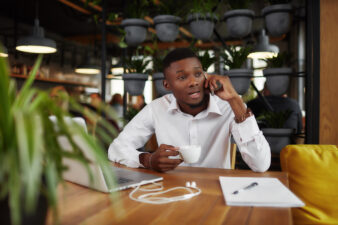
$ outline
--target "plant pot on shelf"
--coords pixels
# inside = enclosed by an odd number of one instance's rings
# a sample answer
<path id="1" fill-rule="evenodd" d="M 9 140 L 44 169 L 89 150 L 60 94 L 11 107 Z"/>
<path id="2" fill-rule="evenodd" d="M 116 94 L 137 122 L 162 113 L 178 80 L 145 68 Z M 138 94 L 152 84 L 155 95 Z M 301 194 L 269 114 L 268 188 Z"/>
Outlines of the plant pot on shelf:
<path id="1" fill-rule="evenodd" d="M 25 204 L 21 204 L 21 221 L 20 225 L 32 225 L 30 224 L 39 225 L 44 225 L 46 221 L 47 211 L 48 207 L 47 198 L 42 194 L 41 193 L 38 197 L 36 207 L 33 211 L 32 213 L 25 213 L 23 208 Z M 1 210 L 0 217 L 0 224 L 14 224 L 10 216 L 10 210 L 9 206 L 8 197 L 5 198 L 1 200 L 0 201 L 0 212 Z M 20 199 L 20 203 L 24 201 L 24 198 L 23 195 Z"/>
<path id="2" fill-rule="evenodd" d="M 275 5 L 268 6 L 264 8 L 263 7 L 262 12 L 261 12 L 265 19 L 265 25 L 270 36 L 275 36 L 273 37 L 280 36 L 288 32 L 290 27 L 290 20 L 291 16 L 290 13 L 292 10 L 292 5 L 290 4 L 277 4 Z"/>
<path id="3" fill-rule="evenodd" d="M 130 46 L 136 46 L 140 44 L 146 39 L 147 31 L 147 27 L 149 26 L 149 22 L 146 21 L 146 20 L 134 18 L 130 18 L 132 19 L 126 19 L 121 22 L 121 26 L 123 27 L 126 33 L 125 40 L 129 47 Z"/>
<path id="4" fill-rule="evenodd" d="M 171 42 L 175 40 L 179 32 L 179 28 L 178 23 L 182 20 L 179 17 L 171 15 L 159 15 L 153 18 L 157 37 L 163 42 Z"/>
<path id="5" fill-rule="evenodd" d="M 124 81 L 124 87 L 127 92 L 131 95 L 133 96 L 142 95 L 144 90 L 145 85 L 145 81 L 148 79 L 148 75 L 147 74 L 135 73 L 126 73 L 128 74 L 123 74 L 122 77 Z"/>
<path id="6" fill-rule="evenodd" d="M 189 14 L 187 18 L 187 22 L 189 23 L 189 28 L 190 32 L 197 38 L 202 40 L 203 41 L 209 40 L 213 33 L 215 22 L 218 19 L 216 15 L 208 13 L 204 15 L 200 13 L 196 13 L 192 14 Z"/>
<path id="7" fill-rule="evenodd" d="M 250 86 L 250 78 L 252 77 L 253 73 L 254 72 L 250 69 L 232 69 L 225 72 L 225 74 L 229 77 L 234 88 L 239 95 L 241 95 L 245 94 L 248 90 Z"/>
<path id="8" fill-rule="evenodd" d="M 224 13 L 224 17 L 223 17 L 226 22 L 226 26 L 227 32 L 228 35 L 234 38 L 241 38 L 246 36 L 251 32 L 252 28 L 252 23 L 254 15 L 254 11 L 253 10 L 245 9 L 238 9 L 236 10 L 231 10 Z"/>
<path id="9" fill-rule="evenodd" d="M 157 72 L 159 73 L 154 73 L 153 76 L 153 80 L 155 84 L 155 89 L 158 97 L 159 96 L 163 96 L 163 95 L 171 93 L 172 92 L 168 90 L 163 86 L 164 74 L 161 72 Z"/>
<path id="10" fill-rule="evenodd" d="M 289 78 L 291 74 L 292 76 L 292 68 L 268 68 L 263 70 L 263 75 L 267 77 L 266 81 L 267 87 L 271 94 L 275 96 L 280 96 L 286 92 L 288 88 L 289 84 Z"/>
<path id="11" fill-rule="evenodd" d="M 291 144 L 291 138 L 293 133 L 293 129 L 289 128 L 262 128 L 263 135 L 264 135 L 270 146 L 271 152 L 272 153 L 279 154 L 282 149 L 287 145 Z"/>

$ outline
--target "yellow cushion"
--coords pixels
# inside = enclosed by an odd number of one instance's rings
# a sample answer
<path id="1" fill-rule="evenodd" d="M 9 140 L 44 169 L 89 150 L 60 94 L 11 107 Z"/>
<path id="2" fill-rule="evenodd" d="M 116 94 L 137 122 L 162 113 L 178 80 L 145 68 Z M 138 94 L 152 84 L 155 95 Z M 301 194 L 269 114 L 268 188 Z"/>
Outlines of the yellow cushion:
<path id="1" fill-rule="evenodd" d="M 334 145 L 289 145 L 282 150 L 280 156 L 282 170 L 288 172 L 289 180 L 289 187 L 298 197 L 304 201 L 305 207 L 292 209 L 294 225 L 307 224 L 338 224 L 338 148 Z"/>

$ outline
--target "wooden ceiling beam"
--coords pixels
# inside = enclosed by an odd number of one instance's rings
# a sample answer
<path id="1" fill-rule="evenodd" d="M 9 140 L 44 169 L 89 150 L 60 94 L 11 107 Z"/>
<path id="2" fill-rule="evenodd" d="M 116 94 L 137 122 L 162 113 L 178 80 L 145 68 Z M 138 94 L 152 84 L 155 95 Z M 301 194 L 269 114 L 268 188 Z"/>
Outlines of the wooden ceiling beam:
<path id="1" fill-rule="evenodd" d="M 82 35 L 66 37 L 67 40 L 73 41 L 86 45 L 94 45 L 96 41 L 101 41 L 101 37 L 103 37 L 99 34 L 92 34 L 88 35 Z M 120 42 L 120 37 L 110 33 L 106 35 L 106 38 L 107 44 L 114 43 L 112 44 L 116 44 Z"/>
<path id="2" fill-rule="evenodd" d="M 88 5 L 93 8 L 96 9 L 96 10 L 101 12 L 102 11 L 102 7 L 101 7 L 90 2 L 89 1 Z M 80 0 L 84 3 L 86 3 L 86 0 Z"/>
<path id="3" fill-rule="evenodd" d="M 80 12 L 88 15 L 92 14 L 91 12 L 85 9 L 84 8 L 77 5 L 73 3 L 68 0 L 57 0 L 60 2 Z"/>

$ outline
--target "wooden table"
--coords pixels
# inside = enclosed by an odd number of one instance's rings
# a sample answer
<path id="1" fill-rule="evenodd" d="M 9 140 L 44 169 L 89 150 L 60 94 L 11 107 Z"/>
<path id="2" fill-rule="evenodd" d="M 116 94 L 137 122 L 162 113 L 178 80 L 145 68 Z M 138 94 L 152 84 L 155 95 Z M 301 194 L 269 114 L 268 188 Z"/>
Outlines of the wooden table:
<path id="1" fill-rule="evenodd" d="M 179 167 L 173 171 L 166 173 L 159 173 L 143 169 L 136 169 L 138 170 L 163 176 L 163 184 L 165 189 L 176 186 L 185 186 L 186 181 L 196 181 L 198 187 L 202 189 L 202 194 L 188 200 L 161 205 L 156 205 L 141 203 L 129 199 L 128 195 L 132 189 L 122 191 L 117 193 L 116 198 L 111 205 L 109 194 L 101 193 L 75 184 L 69 183 L 65 186 L 59 186 L 59 196 L 60 224 L 79 224 L 102 225 L 106 224 L 151 225 L 157 224 L 161 225 L 172 224 L 205 224 L 216 225 L 220 224 L 247 225 L 259 225 L 264 224 L 275 225 L 279 224 L 284 225 L 292 224 L 291 212 L 290 208 L 248 207 L 231 207 L 226 205 L 223 196 L 219 181 L 219 176 L 244 176 L 267 177 L 276 177 L 287 186 L 287 174 L 282 172 L 273 172 L 257 173 L 247 170 L 230 170 L 203 168 Z M 52 216 L 48 216 L 47 224 L 52 224 Z"/>

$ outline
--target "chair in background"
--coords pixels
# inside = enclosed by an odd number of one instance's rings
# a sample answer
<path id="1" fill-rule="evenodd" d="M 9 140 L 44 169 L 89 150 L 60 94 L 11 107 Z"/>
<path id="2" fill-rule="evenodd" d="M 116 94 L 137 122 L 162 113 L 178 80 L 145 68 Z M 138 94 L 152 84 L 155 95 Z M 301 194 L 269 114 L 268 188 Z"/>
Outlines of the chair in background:
<path id="1" fill-rule="evenodd" d="M 280 155 L 282 171 L 288 172 L 289 183 L 289 187 L 298 197 L 304 201 L 305 206 L 301 208 L 293 208 L 292 211 L 294 225 L 310 225 L 314 224 L 319 225 L 323 224 L 327 225 L 332 224 L 338 224 L 338 149 L 336 145 L 288 145 L 281 151 Z"/>
<path id="2" fill-rule="evenodd" d="M 237 146 L 235 143 L 231 143 L 230 149 L 231 153 L 230 151 L 230 157 L 231 169 L 235 169 L 236 160 L 236 156 Z"/>

